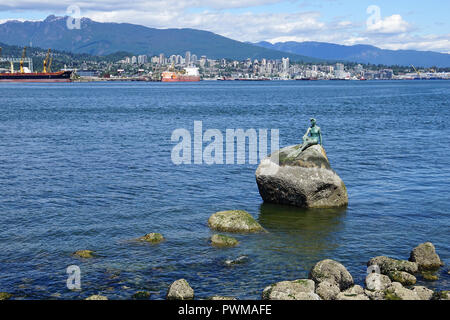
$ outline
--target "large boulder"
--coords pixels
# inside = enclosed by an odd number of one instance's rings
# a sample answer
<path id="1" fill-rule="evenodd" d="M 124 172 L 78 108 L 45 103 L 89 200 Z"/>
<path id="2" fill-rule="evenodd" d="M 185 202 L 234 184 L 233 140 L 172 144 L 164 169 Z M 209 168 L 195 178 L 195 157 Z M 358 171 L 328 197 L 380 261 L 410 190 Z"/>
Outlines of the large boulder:
<path id="1" fill-rule="evenodd" d="M 324 300 L 335 300 L 340 291 L 339 287 L 334 283 L 331 283 L 327 281 L 322 281 L 324 282 L 319 283 L 316 289 L 316 294 L 317 294 Z"/>
<path id="2" fill-rule="evenodd" d="M 314 292 L 315 288 L 315 284 L 314 281 L 307 279 L 298 279 L 300 280 L 288 281 L 284 281 L 276 283 L 265 288 L 262 294 L 262 299 L 265 300 L 320 300 L 320 297 Z"/>
<path id="3" fill-rule="evenodd" d="M 418 291 L 414 291 L 403 287 L 400 282 L 393 282 L 390 287 L 385 290 L 385 295 L 384 299 L 387 300 L 421 300 L 420 295 L 419 297 Z"/>
<path id="4" fill-rule="evenodd" d="M 331 167 L 325 151 L 322 146 L 318 145 L 312 146 L 301 152 L 301 145 L 296 145 L 283 148 L 279 150 L 262 160 L 256 171 L 256 179 L 260 195 L 265 202 L 289 205 L 307 208 L 331 208 L 344 206 L 348 204 L 348 194 L 344 183 L 338 175 L 333 171 Z"/>
<path id="5" fill-rule="evenodd" d="M 379 267 L 382 274 L 389 275 L 390 272 L 397 271 L 403 271 L 408 273 L 413 274 L 418 272 L 418 267 L 417 263 L 404 260 L 399 260 L 391 258 L 384 256 L 378 256 L 372 259 L 367 263 L 367 267 L 376 265 Z"/>
<path id="6" fill-rule="evenodd" d="M 193 290 L 185 279 L 179 279 L 172 283 L 169 288 L 167 294 L 166 298 L 169 300 L 192 300 L 194 297 L 194 290 Z"/>
<path id="7" fill-rule="evenodd" d="M 423 286 L 414 286 L 412 289 L 419 297 L 422 300 L 431 300 L 433 296 L 433 291 Z"/>
<path id="8" fill-rule="evenodd" d="M 217 212 L 210 216 L 208 223 L 209 227 L 214 230 L 226 232 L 242 232 L 246 233 L 263 232 L 265 231 L 263 227 L 247 212 L 242 210 L 230 210 L 228 211 L 223 211 Z"/>
<path id="9" fill-rule="evenodd" d="M 325 259 L 315 264 L 311 270 L 309 276 L 315 283 L 319 284 L 322 282 L 326 281 L 331 284 L 335 284 L 341 291 L 345 290 L 354 284 L 353 278 L 346 268 L 340 263 L 336 261 L 329 259 Z"/>
<path id="10" fill-rule="evenodd" d="M 420 270 L 435 270 L 444 265 L 440 258 L 436 253 L 434 245 L 430 242 L 426 242 L 421 244 L 412 250 L 409 260 L 417 263 Z"/>
<path id="11" fill-rule="evenodd" d="M 371 291 L 380 291 L 384 290 L 390 286 L 391 285 L 391 281 L 389 277 L 385 275 L 377 273 L 372 273 L 368 274 L 365 280 L 366 289 L 367 289 Z"/>
<path id="12" fill-rule="evenodd" d="M 402 271 L 393 271 L 389 273 L 389 278 L 394 282 L 398 282 L 402 284 L 402 285 L 409 286 L 414 285 L 416 282 L 416 277 L 406 272 Z"/>

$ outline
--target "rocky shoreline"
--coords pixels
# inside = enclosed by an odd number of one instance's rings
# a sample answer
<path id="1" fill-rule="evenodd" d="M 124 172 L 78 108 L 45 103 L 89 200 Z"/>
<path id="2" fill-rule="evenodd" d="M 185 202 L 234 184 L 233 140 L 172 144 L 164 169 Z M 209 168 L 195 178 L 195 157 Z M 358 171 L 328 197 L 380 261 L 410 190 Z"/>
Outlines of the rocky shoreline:
<path id="1" fill-rule="evenodd" d="M 433 244 L 428 241 L 419 245 L 412 250 L 408 260 L 399 260 L 384 256 L 378 256 L 371 259 L 367 262 L 367 274 L 364 287 L 354 283 L 353 278 L 344 265 L 332 259 L 327 259 L 317 262 L 310 270 L 308 279 L 301 279 L 287 280 L 267 285 L 261 292 L 261 299 L 266 300 L 450 300 L 450 291 L 434 291 L 422 286 L 416 285 L 417 276 L 421 275 L 424 279 L 431 276 L 437 277 L 437 273 L 444 264 L 437 253 Z M 208 224 L 211 230 L 238 233 L 264 233 L 268 232 L 248 213 L 241 210 L 228 210 L 214 213 L 208 220 Z M 178 279 L 167 288 L 166 299 L 171 300 L 190 300 L 195 298 L 194 290 L 185 279 Z M 210 239 L 210 245 L 216 248 L 234 247 L 242 244 L 231 236 L 214 233 Z M 147 243 L 151 245 L 158 245 L 167 239 L 158 233 L 150 233 L 134 240 Z M 97 258 L 96 252 L 90 250 L 78 250 L 72 255 L 79 259 L 90 259 Z M 151 293 L 147 291 L 137 291 L 130 298 L 135 299 L 151 299 Z M 233 260 L 227 260 L 224 264 L 231 265 L 244 263 L 249 259 L 246 255 Z M 86 300 L 108 300 L 107 296 L 100 294 L 90 295 Z M 0 300 L 15 299 L 12 294 L 5 292 L 0 292 Z M 237 298 L 217 295 L 207 299 L 215 300 L 228 300 Z"/>

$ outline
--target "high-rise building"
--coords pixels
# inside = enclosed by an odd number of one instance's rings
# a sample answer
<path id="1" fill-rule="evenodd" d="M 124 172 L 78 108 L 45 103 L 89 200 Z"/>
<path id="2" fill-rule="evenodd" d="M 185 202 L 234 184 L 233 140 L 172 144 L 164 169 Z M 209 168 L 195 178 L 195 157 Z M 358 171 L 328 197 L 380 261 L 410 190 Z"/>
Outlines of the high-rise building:
<path id="1" fill-rule="evenodd" d="M 191 55 L 191 59 L 190 63 L 193 65 L 197 64 L 198 60 L 197 55 L 193 54 Z"/>
<path id="2" fill-rule="evenodd" d="M 283 72 L 287 72 L 288 71 L 290 62 L 289 63 L 289 58 L 282 58 L 282 66 Z"/>
<path id="3" fill-rule="evenodd" d="M 147 63 L 147 55 L 139 55 L 137 59 L 137 61 L 139 64 L 143 64 Z"/>
<path id="4" fill-rule="evenodd" d="M 131 59 L 131 63 L 134 64 L 138 63 L 137 62 L 137 60 L 136 56 L 133 56 Z"/>
<path id="5" fill-rule="evenodd" d="M 189 66 L 191 63 L 191 55 L 190 51 L 187 51 L 185 54 L 185 62 L 186 66 Z"/>

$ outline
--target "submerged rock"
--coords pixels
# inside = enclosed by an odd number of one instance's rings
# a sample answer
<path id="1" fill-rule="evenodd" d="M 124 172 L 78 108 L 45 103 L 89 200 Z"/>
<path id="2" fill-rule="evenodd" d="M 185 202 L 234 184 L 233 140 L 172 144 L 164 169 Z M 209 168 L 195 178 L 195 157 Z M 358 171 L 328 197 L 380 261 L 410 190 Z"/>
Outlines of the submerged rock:
<path id="1" fill-rule="evenodd" d="M 217 247 L 233 247 L 238 245 L 239 243 L 239 241 L 232 237 L 224 235 L 218 234 L 214 234 L 211 238 L 211 245 Z"/>
<path id="2" fill-rule="evenodd" d="M 378 265 L 382 274 L 388 275 L 390 272 L 397 271 L 403 271 L 408 273 L 413 274 L 418 272 L 418 267 L 417 263 L 404 260 L 398 260 L 394 259 L 384 256 L 377 256 L 377 257 L 370 259 L 366 266 Z"/>
<path id="3" fill-rule="evenodd" d="M 433 293 L 432 300 L 450 300 L 450 291 L 437 291 Z"/>
<path id="4" fill-rule="evenodd" d="M 194 298 L 194 290 L 193 290 L 185 279 L 179 279 L 172 283 L 169 287 L 166 298 L 169 300 L 190 300 Z"/>
<path id="5" fill-rule="evenodd" d="M 249 259 L 248 256 L 244 255 L 239 257 L 235 259 L 228 259 L 224 261 L 225 265 L 229 266 L 241 264 L 247 263 Z"/>
<path id="6" fill-rule="evenodd" d="M 329 259 L 324 260 L 320 261 L 311 269 L 310 274 L 310 278 L 318 284 L 325 281 L 337 285 L 340 290 L 345 290 L 354 284 L 352 276 L 342 264 L 336 261 Z"/>
<path id="7" fill-rule="evenodd" d="M 262 294 L 262 299 L 265 300 L 320 300 L 320 297 L 314 292 L 315 288 L 315 284 L 314 281 L 307 279 L 298 279 L 300 280 L 288 281 L 284 281 L 276 283 L 265 288 Z"/>
<path id="8" fill-rule="evenodd" d="M 5 292 L 0 292 L 0 300 L 10 300 L 8 299 L 12 298 L 12 294 Z"/>
<path id="9" fill-rule="evenodd" d="M 425 271 L 421 273 L 422 276 L 424 280 L 429 281 L 437 281 L 439 278 L 440 277 L 436 274 L 432 272 L 428 271 Z"/>
<path id="10" fill-rule="evenodd" d="M 162 234 L 158 233 L 150 233 L 138 238 L 139 241 L 143 241 L 155 244 L 159 243 L 165 240 Z"/>
<path id="11" fill-rule="evenodd" d="M 93 258 L 95 253 L 93 252 L 95 251 L 87 250 L 79 250 L 73 253 L 73 255 L 77 257 L 84 258 Z"/>
<path id="12" fill-rule="evenodd" d="M 301 145 L 296 145 L 281 149 L 262 160 L 256 171 L 256 180 L 261 197 L 265 202 L 289 205 L 307 208 L 331 208 L 344 206 L 348 204 L 348 194 L 344 183 L 338 175 L 332 170 L 325 151 L 321 145 L 314 145 L 301 152 Z"/>
<path id="13" fill-rule="evenodd" d="M 150 292 L 146 291 L 136 291 L 132 296 L 132 298 L 138 300 L 142 300 L 149 299 L 151 295 Z"/>
<path id="14" fill-rule="evenodd" d="M 99 295 L 92 295 L 87 298 L 84 300 L 107 300 L 109 299 L 105 296 Z"/>
<path id="15" fill-rule="evenodd" d="M 394 282 L 398 282 L 402 284 L 407 286 L 414 285 L 416 282 L 416 277 L 406 272 L 402 271 L 393 271 L 389 273 L 389 278 Z"/>
<path id="16" fill-rule="evenodd" d="M 231 210 L 227 211 L 223 211 L 217 212 L 210 216 L 208 220 L 208 224 L 211 229 L 219 231 L 230 232 L 242 232 L 246 233 L 263 232 L 265 231 L 263 227 L 247 212 L 243 210 Z"/>
<path id="17" fill-rule="evenodd" d="M 434 245 L 430 242 L 426 242 L 421 244 L 412 250 L 409 260 L 418 264 L 419 270 L 435 270 L 440 268 L 443 264 L 440 258 L 436 253 Z"/>

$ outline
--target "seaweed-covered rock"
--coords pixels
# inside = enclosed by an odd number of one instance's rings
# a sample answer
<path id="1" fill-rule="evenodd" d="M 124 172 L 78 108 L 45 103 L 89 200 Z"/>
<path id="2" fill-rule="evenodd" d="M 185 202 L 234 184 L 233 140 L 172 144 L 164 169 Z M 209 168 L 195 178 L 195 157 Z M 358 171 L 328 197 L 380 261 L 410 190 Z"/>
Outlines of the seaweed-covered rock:
<path id="1" fill-rule="evenodd" d="M 194 291 L 190 286 L 188 282 L 184 279 L 179 279 L 172 283 L 169 287 L 166 298 L 169 300 L 190 300 L 194 298 Z"/>
<path id="2" fill-rule="evenodd" d="M 87 298 L 84 300 L 107 300 L 109 299 L 105 296 L 101 295 L 92 295 Z"/>
<path id="3" fill-rule="evenodd" d="M 316 294 L 317 294 L 324 300 L 334 300 L 340 292 L 340 290 L 337 284 L 328 282 L 329 281 L 324 281 L 319 283 L 316 289 Z"/>
<path id="4" fill-rule="evenodd" d="M 438 274 L 435 273 L 430 271 L 422 271 L 421 274 L 424 280 L 429 281 L 437 281 L 439 278 Z"/>
<path id="5" fill-rule="evenodd" d="M 418 267 L 417 263 L 404 260 L 399 260 L 391 258 L 384 256 L 378 256 L 372 259 L 366 264 L 369 266 L 378 265 L 381 273 L 387 275 L 391 272 L 396 271 L 403 271 L 408 273 L 413 274 L 418 272 Z"/>
<path id="6" fill-rule="evenodd" d="M 389 273 L 389 278 L 394 282 L 398 282 L 402 284 L 402 285 L 409 286 L 414 285 L 416 282 L 416 277 L 406 272 L 402 271 L 393 271 Z"/>
<path id="7" fill-rule="evenodd" d="M 233 247 L 238 245 L 239 243 L 240 242 L 236 239 L 232 237 L 224 235 L 218 234 L 214 234 L 211 238 L 211 245 L 217 247 Z"/>
<path id="8" fill-rule="evenodd" d="M 263 232 L 265 231 L 263 227 L 247 212 L 243 210 L 231 210 L 227 211 L 223 211 L 217 212 L 210 216 L 208 220 L 208 224 L 211 229 L 219 231 L 228 232 L 241 232 L 246 233 Z"/>
<path id="9" fill-rule="evenodd" d="M 412 250 L 409 260 L 418 264 L 419 270 L 435 270 L 444 265 L 440 258 L 436 253 L 434 245 L 430 242 L 426 242 L 421 244 Z"/>
<path id="10" fill-rule="evenodd" d="M 12 294 L 5 292 L 0 292 L 0 300 L 10 300 L 8 299 L 12 298 Z"/>
<path id="11" fill-rule="evenodd" d="M 384 290 L 390 286 L 391 285 L 391 281 L 388 276 L 382 274 L 376 273 L 371 273 L 366 276 L 365 283 L 367 289 L 371 291 L 380 291 Z"/>
<path id="12" fill-rule="evenodd" d="M 314 294 L 315 285 L 314 281 L 307 279 L 298 279 L 300 280 L 288 281 L 284 281 L 276 283 L 265 288 L 262 294 L 262 299 L 265 300 L 320 300 L 320 298 L 315 292 Z"/>
<path id="13" fill-rule="evenodd" d="M 341 291 L 345 290 L 354 284 L 352 276 L 342 264 L 336 261 L 329 259 L 325 259 L 315 264 L 311 270 L 309 277 L 313 280 L 318 284 L 325 281 L 337 285 Z"/>
<path id="14" fill-rule="evenodd" d="M 340 177 L 333 171 L 331 167 L 325 151 L 321 145 L 314 145 L 301 152 L 301 145 L 294 145 L 279 150 L 262 160 L 256 171 L 256 180 L 261 197 L 265 202 L 289 205 L 308 208 L 331 208 L 344 206 L 348 204 L 348 194 L 344 183 Z"/>
<path id="15" fill-rule="evenodd" d="M 138 238 L 139 241 L 143 241 L 155 244 L 159 243 L 165 240 L 162 234 L 158 233 L 150 233 Z"/>
<path id="16" fill-rule="evenodd" d="M 432 300 L 450 300 L 450 291 L 437 291 L 433 293 Z"/>
<path id="17" fill-rule="evenodd" d="M 91 250 L 79 250 L 73 253 L 73 254 L 75 257 L 88 259 L 89 258 L 93 258 L 95 254 L 95 252 Z"/>
<path id="18" fill-rule="evenodd" d="M 385 295 L 384 299 L 387 300 L 420 300 L 420 298 L 417 292 L 403 287 L 401 283 L 397 282 L 393 282 L 390 287 L 385 290 Z"/>

